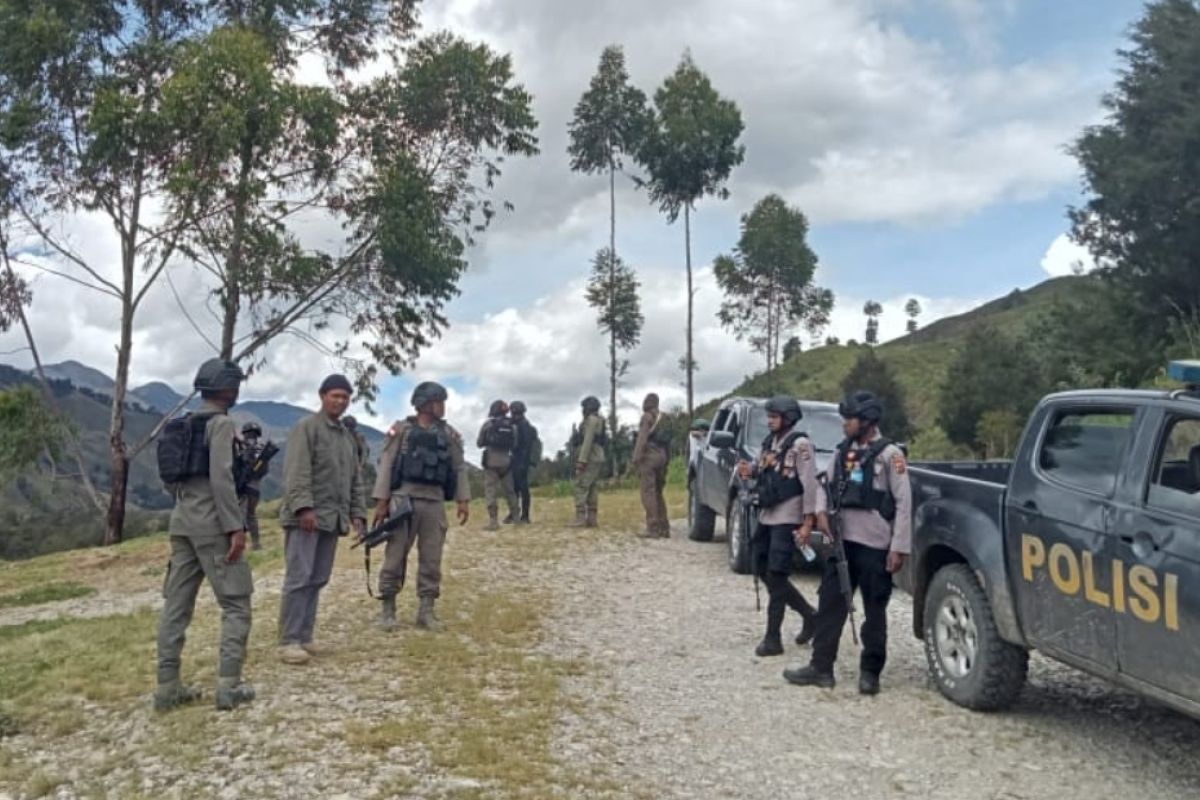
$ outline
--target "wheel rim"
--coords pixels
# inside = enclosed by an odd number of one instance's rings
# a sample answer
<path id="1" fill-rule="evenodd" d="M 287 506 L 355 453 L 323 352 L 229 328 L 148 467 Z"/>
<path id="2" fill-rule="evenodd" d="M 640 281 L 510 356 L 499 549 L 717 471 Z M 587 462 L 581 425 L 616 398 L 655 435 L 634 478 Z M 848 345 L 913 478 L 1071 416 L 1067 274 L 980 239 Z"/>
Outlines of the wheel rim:
<path id="1" fill-rule="evenodd" d="M 970 606 L 964 599 L 956 595 L 949 595 L 942 602 L 938 610 L 934 627 L 935 641 L 939 658 L 944 668 L 952 677 L 960 679 L 970 674 L 976 663 L 978 652 L 978 633 Z"/>

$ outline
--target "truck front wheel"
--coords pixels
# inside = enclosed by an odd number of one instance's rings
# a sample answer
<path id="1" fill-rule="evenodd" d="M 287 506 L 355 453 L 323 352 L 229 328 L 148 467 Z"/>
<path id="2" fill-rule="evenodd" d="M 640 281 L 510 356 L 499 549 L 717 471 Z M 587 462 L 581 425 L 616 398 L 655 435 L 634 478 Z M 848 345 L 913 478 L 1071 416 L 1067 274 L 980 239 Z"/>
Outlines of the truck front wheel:
<path id="1" fill-rule="evenodd" d="M 693 479 L 689 484 L 688 538 L 694 541 L 708 542 L 714 538 L 716 514 L 701 502 L 697 488 Z"/>
<path id="2" fill-rule="evenodd" d="M 1002 639 L 998 632 L 987 597 L 971 569 L 966 564 L 946 565 L 934 575 L 925 597 L 924 642 L 929 671 L 942 694 L 959 705 L 976 710 L 998 710 L 1011 706 L 1026 681 L 1029 652 Z"/>

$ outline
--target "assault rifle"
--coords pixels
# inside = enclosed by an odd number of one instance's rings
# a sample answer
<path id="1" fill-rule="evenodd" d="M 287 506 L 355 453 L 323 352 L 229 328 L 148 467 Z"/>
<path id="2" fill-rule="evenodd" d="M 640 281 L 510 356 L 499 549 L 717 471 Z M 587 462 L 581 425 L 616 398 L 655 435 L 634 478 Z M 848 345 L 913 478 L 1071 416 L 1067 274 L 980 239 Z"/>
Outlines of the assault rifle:
<path id="1" fill-rule="evenodd" d="M 269 462 L 281 449 L 271 441 L 267 441 L 252 462 L 240 456 L 235 462 L 235 488 L 239 496 L 247 494 L 251 482 L 262 480 L 269 471 Z"/>
<path id="2" fill-rule="evenodd" d="M 843 474 L 835 486 L 831 487 L 828 477 L 824 474 L 818 479 L 827 495 L 829 510 L 828 516 L 836 569 L 841 592 L 846 600 L 853 641 L 857 647 L 859 643 L 853 601 L 853 588 L 851 583 L 841 527 L 841 501 L 846 489 L 847 477 Z"/>
<path id="3" fill-rule="evenodd" d="M 378 522 L 372 529 L 361 535 L 351 546 L 351 550 L 364 545 L 364 560 L 367 586 L 369 595 L 374 599 L 370 575 L 370 553 L 373 548 L 391 539 L 396 531 L 411 518 L 414 512 L 410 499 L 402 496 L 387 518 Z"/>
<path id="4" fill-rule="evenodd" d="M 757 509 L 758 504 L 757 483 L 756 478 L 742 478 L 735 472 L 738 488 L 738 507 L 737 512 L 740 516 L 741 527 L 747 542 L 747 547 L 751 557 L 751 562 L 750 566 L 753 576 L 756 604 L 756 611 L 761 610 L 760 592 L 757 572 L 753 563 L 754 543 L 758 530 Z"/>

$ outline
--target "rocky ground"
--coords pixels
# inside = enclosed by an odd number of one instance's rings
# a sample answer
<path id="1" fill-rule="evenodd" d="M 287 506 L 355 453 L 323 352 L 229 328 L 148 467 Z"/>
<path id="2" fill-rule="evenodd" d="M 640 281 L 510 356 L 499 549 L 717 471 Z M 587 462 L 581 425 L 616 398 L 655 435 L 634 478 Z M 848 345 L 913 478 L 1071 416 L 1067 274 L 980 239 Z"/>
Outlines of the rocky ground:
<path id="1" fill-rule="evenodd" d="M 853 646 L 846 637 L 835 691 L 789 687 L 779 676 L 783 667 L 808 655 L 791 644 L 786 658 L 758 659 L 753 654 L 764 616 L 755 612 L 752 582 L 727 571 L 722 544 L 638 540 L 617 529 L 566 535 L 556 522 L 490 538 L 475 530 L 454 533 L 449 569 L 456 574 L 442 605 L 448 631 L 433 637 L 406 626 L 393 638 L 371 629 L 359 557 L 344 552 L 323 610 L 322 637 L 334 652 L 301 669 L 283 667 L 273 658 L 273 616 L 278 604 L 278 565 L 259 571 L 251 673 L 261 692 L 254 706 L 221 716 L 204 705 L 160 717 L 148 710 L 154 614 L 135 607 L 155 602 L 149 585 L 133 586 L 127 596 L 106 585 L 98 594 L 41 608 L 0 611 L 0 630 L 59 615 L 130 615 L 128 643 L 107 628 L 79 628 L 109 638 L 94 647 L 127 647 L 140 665 L 125 696 L 65 681 L 52 686 L 64 696 L 18 734 L 0 740 L 0 797 L 368 798 L 373 797 L 753 797 L 1104 798 L 1191 798 L 1200 796 L 1200 724 L 1046 660 L 1034 658 L 1029 685 L 1014 711 L 990 715 L 968 712 L 947 702 L 927 684 L 922 650 L 908 633 L 909 599 L 898 594 L 893 604 L 891 659 L 879 698 L 858 696 Z M 204 599 L 188 650 L 197 680 L 210 681 L 215 609 Z M 796 578 L 810 598 L 816 593 L 813 577 Z M 0 637 L 0 676 L 7 655 Z"/>

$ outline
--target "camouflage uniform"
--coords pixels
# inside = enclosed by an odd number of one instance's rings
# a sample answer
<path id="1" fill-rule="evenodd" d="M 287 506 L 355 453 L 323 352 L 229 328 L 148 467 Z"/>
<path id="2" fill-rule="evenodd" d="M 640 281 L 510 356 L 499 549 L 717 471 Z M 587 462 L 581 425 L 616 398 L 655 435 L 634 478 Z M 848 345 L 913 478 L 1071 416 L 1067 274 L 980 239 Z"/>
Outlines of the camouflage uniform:
<path id="1" fill-rule="evenodd" d="M 647 396 L 632 457 L 632 463 L 639 472 L 641 501 L 646 513 L 646 536 L 650 538 L 668 538 L 671 533 L 664 493 L 669 460 L 669 455 L 664 434 L 660 429 L 662 415 L 658 407 L 658 397 L 652 394 Z"/>

